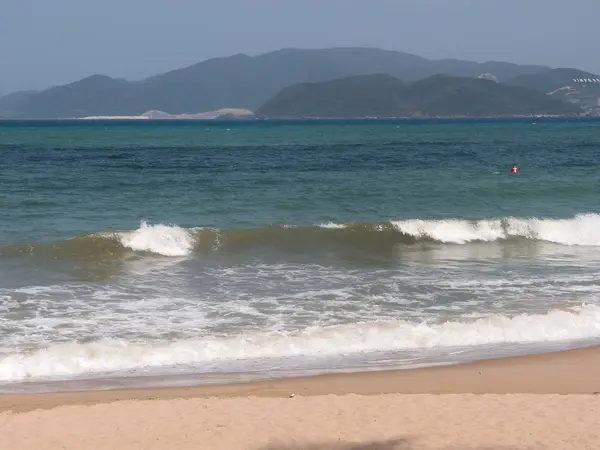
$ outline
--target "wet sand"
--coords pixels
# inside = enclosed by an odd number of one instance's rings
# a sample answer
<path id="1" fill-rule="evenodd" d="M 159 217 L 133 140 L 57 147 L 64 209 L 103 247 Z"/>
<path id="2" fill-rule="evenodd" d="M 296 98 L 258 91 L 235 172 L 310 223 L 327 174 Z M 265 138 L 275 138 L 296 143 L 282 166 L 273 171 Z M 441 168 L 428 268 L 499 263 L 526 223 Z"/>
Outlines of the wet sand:
<path id="1" fill-rule="evenodd" d="M 7 449 L 157 449 L 312 449 L 330 448 L 343 450 L 442 449 L 600 449 L 600 346 L 547 354 L 513 357 L 459 365 L 408 370 L 339 374 L 256 382 L 236 385 L 12 395 L 0 395 L 0 435 Z"/>

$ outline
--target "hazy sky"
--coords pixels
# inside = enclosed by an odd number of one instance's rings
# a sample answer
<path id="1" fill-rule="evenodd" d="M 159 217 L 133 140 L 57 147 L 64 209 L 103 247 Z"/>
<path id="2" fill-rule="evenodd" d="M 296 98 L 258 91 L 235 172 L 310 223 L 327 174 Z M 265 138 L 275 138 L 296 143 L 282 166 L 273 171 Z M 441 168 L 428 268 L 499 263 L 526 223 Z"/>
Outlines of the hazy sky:
<path id="1" fill-rule="evenodd" d="M 431 58 L 456 58 L 480 61 L 496 60 L 579 68 L 600 74 L 600 0 L 292 0 L 0 0 L 0 93 L 21 89 L 41 88 L 73 81 L 95 73 L 134 79 L 192 64 L 210 57 L 242 53 L 253 55 L 282 48 L 320 48 L 336 46 L 369 46 L 412 53 Z"/>

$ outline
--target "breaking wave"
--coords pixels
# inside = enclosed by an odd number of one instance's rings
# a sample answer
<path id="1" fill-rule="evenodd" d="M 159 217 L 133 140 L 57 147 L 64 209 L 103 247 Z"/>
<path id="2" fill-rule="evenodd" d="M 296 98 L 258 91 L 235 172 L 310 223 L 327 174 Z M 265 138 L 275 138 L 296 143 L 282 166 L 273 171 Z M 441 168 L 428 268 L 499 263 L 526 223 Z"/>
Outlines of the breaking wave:
<path id="1" fill-rule="evenodd" d="M 140 228 L 132 232 L 126 233 L 120 233 L 116 239 L 125 247 L 137 251 L 145 251 L 166 256 L 184 256 L 190 253 L 194 247 L 194 237 L 190 231 L 176 226 L 168 226 L 160 224 L 152 226 L 142 221 Z"/>
<path id="2" fill-rule="evenodd" d="M 600 337 L 600 307 L 589 305 L 568 311 L 554 310 L 542 315 L 497 316 L 475 319 L 464 318 L 460 321 L 430 323 L 399 320 L 357 323 L 322 327 L 312 327 L 297 331 L 256 332 L 224 337 L 209 336 L 170 342 L 132 343 L 120 340 L 106 340 L 89 343 L 59 344 L 28 352 L 14 353 L 0 359 L 0 381 L 8 382 L 40 378 L 60 378 L 101 373 L 182 366 L 189 366 L 208 370 L 218 362 L 297 357 L 323 357 L 380 351 L 394 351 L 457 347 L 510 343 L 555 342 Z"/>
<path id="3" fill-rule="evenodd" d="M 325 223 L 309 227 L 288 225 L 246 229 L 188 228 L 164 224 L 149 225 L 143 221 L 137 230 L 96 233 L 50 243 L 33 242 L 0 248 L 0 257 L 24 255 L 40 255 L 54 258 L 80 258 L 85 259 L 121 257 L 130 251 L 180 257 L 190 255 L 195 252 L 233 251 L 262 246 L 271 246 L 281 250 L 301 251 L 313 248 L 317 250 L 326 249 L 355 250 L 369 252 L 388 251 L 400 245 L 409 245 L 421 242 L 458 245 L 474 242 L 491 242 L 518 239 L 549 242 L 569 246 L 600 246 L 600 214 L 589 213 L 566 219 L 509 217 L 496 219 L 469 220 L 463 219 L 423 220 L 416 219 L 375 223 Z"/>
<path id="4" fill-rule="evenodd" d="M 487 242 L 508 239 L 512 237 L 518 237 L 567 245 L 600 246 L 600 214 L 582 214 L 568 219 L 528 218 L 515 218 L 511 217 L 502 219 L 469 221 L 456 219 L 446 220 L 412 220 L 391 222 L 399 231 L 418 239 L 423 239 L 427 238 L 444 243 L 462 244 L 474 241 L 482 241 Z"/>

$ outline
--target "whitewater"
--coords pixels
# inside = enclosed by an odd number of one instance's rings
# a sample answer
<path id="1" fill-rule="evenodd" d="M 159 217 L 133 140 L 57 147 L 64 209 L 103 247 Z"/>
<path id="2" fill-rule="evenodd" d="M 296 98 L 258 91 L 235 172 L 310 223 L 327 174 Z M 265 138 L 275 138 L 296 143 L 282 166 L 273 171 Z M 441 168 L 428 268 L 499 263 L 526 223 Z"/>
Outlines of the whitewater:
<path id="1" fill-rule="evenodd" d="M 5 339 L 15 351 L 5 349 L 0 362 L 0 382 L 16 382 L 34 379 L 46 380 L 114 374 L 129 376 L 151 373 L 156 368 L 170 373 L 225 372 L 231 367 L 251 367 L 256 371 L 299 365 L 307 369 L 328 360 L 348 356 L 353 364 L 365 363 L 373 353 L 384 353 L 388 362 L 410 367 L 434 352 L 451 349 L 453 363 L 472 356 L 475 348 L 483 355 L 495 345 L 520 344 L 520 351 L 546 349 L 578 341 L 593 342 L 600 337 L 600 305 L 595 301 L 600 287 L 587 269 L 600 267 L 595 248 L 600 243 L 600 214 L 581 214 L 568 219 L 531 218 L 411 220 L 364 224 L 321 223 L 311 227 L 283 226 L 252 230 L 223 230 L 142 222 L 137 230 L 97 233 L 48 244 L 61 257 L 60 245 L 81 249 L 80 257 L 130 264 L 129 284 L 145 275 L 144 296 L 133 295 L 128 287 L 94 290 L 73 285 L 21 288 L 17 292 L 51 313 L 18 321 L 1 319 L 2 330 L 11 327 L 18 332 Z M 231 288 L 225 300 L 221 295 L 201 306 L 200 300 L 166 285 L 160 277 L 177 274 L 188 261 L 226 253 L 241 252 L 268 244 L 291 253 L 290 242 L 300 241 L 301 249 L 322 247 L 324 239 L 337 242 L 339 249 L 361 248 L 360 238 L 372 245 L 382 233 L 389 235 L 381 242 L 414 258 L 414 246 L 429 244 L 428 257 L 439 260 L 425 271 L 408 274 L 397 271 L 372 271 L 333 270 L 318 264 L 247 264 L 214 271 L 202 280 L 226 279 Z M 462 274 L 447 276 L 461 262 L 483 254 L 488 264 L 509 249 L 530 251 L 533 244 L 540 263 L 551 265 L 559 254 L 563 265 L 569 255 L 578 257 L 586 269 L 562 278 L 513 276 L 466 279 Z M 289 274 L 278 282 L 292 281 L 297 276 L 312 282 L 295 294 L 264 295 L 257 301 L 233 285 L 255 283 L 258 277 L 275 284 L 277 272 Z M 435 303 L 435 295 L 422 288 L 424 284 L 463 293 L 463 300 Z M 16 296 L 6 291 L 1 311 L 9 316 L 18 303 L 5 301 Z M 68 314 L 56 313 L 56 299 L 70 297 Z M 570 292 L 586 293 L 585 301 L 555 297 Z M 34 258 L 44 244 L 28 243 L 28 258 Z M 236 319 L 218 326 L 218 314 L 232 314 Z M 345 319 L 323 308 L 348 308 Z M 48 345 L 52 338 L 44 329 L 53 333 L 60 329 L 61 341 Z M 531 306 L 546 297 L 547 312 Z M 119 246 L 120 252 L 103 252 L 101 246 Z M 199 251 L 208 239 L 210 254 Z M 390 285 L 387 290 L 378 285 L 383 277 Z M 104 303 L 114 297 L 120 298 L 119 304 Z M 494 295 L 510 293 L 512 300 Z M 360 295 L 360 290 L 381 292 Z M 385 258 L 388 247 L 378 249 Z M 82 301 L 82 294 L 96 301 Z M 561 247 L 543 247 L 555 243 Z M 511 237 L 525 240 L 511 242 Z M 398 234 L 390 240 L 389 233 Z"/>
<path id="2" fill-rule="evenodd" d="M 44 378 L 53 379 L 94 374 L 98 375 L 117 374 L 130 376 L 136 368 L 141 375 L 149 369 L 172 369 L 165 373 L 180 374 L 184 368 L 196 372 L 225 371 L 232 361 L 238 363 L 238 368 L 269 369 L 287 364 L 295 357 L 304 357 L 304 364 L 309 368 L 320 357 L 333 357 L 354 354 L 353 364 L 368 361 L 368 353 L 386 352 L 388 361 L 404 357 L 403 364 L 396 360 L 396 367 L 415 366 L 423 356 L 417 351 L 453 349 L 454 362 L 468 360 L 459 356 L 469 348 L 494 344 L 545 344 L 532 347 L 543 350 L 562 348 L 555 344 L 565 341 L 589 340 L 593 343 L 600 333 L 600 307 L 588 306 L 571 312 L 553 311 L 545 315 L 495 316 L 483 319 L 435 324 L 386 321 L 324 327 L 311 327 L 295 332 L 266 332 L 223 338 L 208 336 L 202 339 L 142 344 L 113 340 L 101 340 L 86 344 L 59 344 L 29 353 L 21 353 L 5 356 L 0 362 L 0 381 L 19 381 Z M 408 357 L 402 351 L 412 351 Z"/>
<path id="3" fill-rule="evenodd" d="M 600 207 L 597 200 L 600 147 L 599 121 L 581 119 L 569 123 L 542 119 L 535 127 L 525 121 L 355 121 L 260 123 L 170 123 L 22 122 L 0 123 L 1 180 L 0 213 L 0 392 L 24 392 L 99 387 L 195 384 L 343 371 L 418 367 L 600 344 Z M 515 161 L 522 168 L 519 174 L 507 173 Z"/>

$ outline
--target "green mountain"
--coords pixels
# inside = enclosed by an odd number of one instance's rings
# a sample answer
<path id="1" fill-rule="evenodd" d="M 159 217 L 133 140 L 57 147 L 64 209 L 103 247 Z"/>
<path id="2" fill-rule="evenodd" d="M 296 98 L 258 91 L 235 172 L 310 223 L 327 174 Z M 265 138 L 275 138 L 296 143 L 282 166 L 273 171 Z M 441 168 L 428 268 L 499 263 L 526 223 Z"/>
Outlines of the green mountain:
<path id="1" fill-rule="evenodd" d="M 538 90 L 544 93 L 550 93 L 565 86 L 579 84 L 573 80 L 586 79 L 600 79 L 600 76 L 587 72 L 576 69 L 564 68 L 558 68 L 537 73 L 523 74 L 506 80 L 506 84 L 531 88 Z"/>
<path id="2" fill-rule="evenodd" d="M 521 75 L 508 80 L 507 83 L 512 85 L 532 88 L 549 95 L 554 98 L 573 103 L 587 111 L 596 111 L 600 113 L 600 76 L 595 74 L 575 69 L 561 68 L 534 74 Z"/>
<path id="3" fill-rule="evenodd" d="M 531 115 L 537 114 L 552 115 L 565 115 L 583 113 L 582 109 L 575 105 L 552 98 L 533 89 L 506 85 L 485 79 L 437 75 L 408 84 L 403 83 L 391 75 L 372 75 L 348 77 L 325 82 L 297 84 L 284 89 L 266 102 L 256 112 L 257 116 L 270 118 L 313 117 L 327 118 L 336 117 L 348 117 L 465 116 L 473 117 Z"/>
<path id="4" fill-rule="evenodd" d="M 10 114 L 32 118 L 62 118 L 104 115 L 137 115 L 149 110 L 161 110 L 172 114 L 195 113 L 226 108 L 247 108 L 253 110 L 284 88 L 297 83 L 325 81 L 350 76 L 377 73 L 389 74 L 408 82 L 428 77 L 438 73 L 457 76 L 476 77 L 485 72 L 491 72 L 501 81 L 522 75 L 540 73 L 551 69 L 541 66 L 524 66 L 501 62 L 487 62 L 481 63 L 448 59 L 444 60 L 431 60 L 405 53 L 369 48 L 333 48 L 315 50 L 285 49 L 252 57 L 240 54 L 224 58 L 213 58 L 188 67 L 150 77 L 141 81 L 120 80 L 100 75 L 95 75 L 73 83 L 21 96 L 20 101 L 11 103 Z M 0 115 L 3 109 L 0 97 Z"/>

